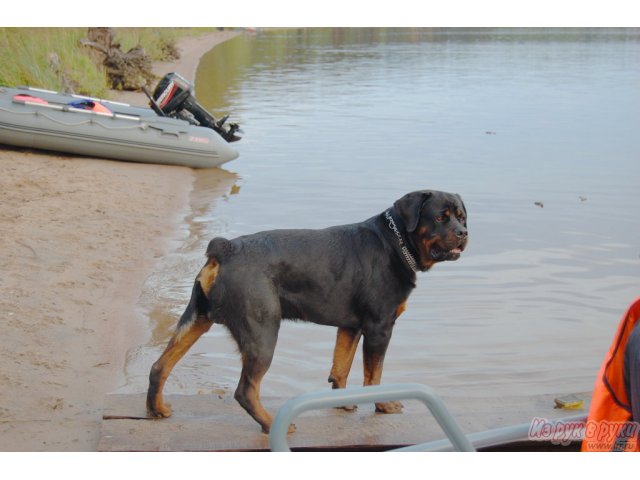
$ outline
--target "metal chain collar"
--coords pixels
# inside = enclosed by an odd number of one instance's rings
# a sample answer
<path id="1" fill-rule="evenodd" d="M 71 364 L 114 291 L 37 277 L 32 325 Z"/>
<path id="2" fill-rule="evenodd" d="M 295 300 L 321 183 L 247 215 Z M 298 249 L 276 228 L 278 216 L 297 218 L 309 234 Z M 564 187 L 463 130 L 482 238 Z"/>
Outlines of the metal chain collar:
<path id="1" fill-rule="evenodd" d="M 399 231 L 388 209 L 384 215 L 388 222 L 388 227 L 393 231 L 396 236 L 398 240 L 401 251 L 407 263 L 411 269 L 415 272 L 419 272 L 415 258 L 411 254 L 408 249 L 402 235 Z"/>

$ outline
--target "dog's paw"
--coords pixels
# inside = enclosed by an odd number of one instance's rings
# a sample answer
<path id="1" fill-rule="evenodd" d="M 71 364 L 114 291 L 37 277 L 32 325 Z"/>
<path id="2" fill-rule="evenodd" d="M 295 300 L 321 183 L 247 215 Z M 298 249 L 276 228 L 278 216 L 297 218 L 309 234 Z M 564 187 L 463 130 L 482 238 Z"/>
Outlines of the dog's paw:
<path id="1" fill-rule="evenodd" d="M 376 405 L 375 411 L 379 413 L 390 414 L 397 414 L 402 413 L 403 408 L 403 404 L 397 400 L 392 402 L 378 403 L 374 404 Z"/>
<path id="2" fill-rule="evenodd" d="M 153 407 L 148 407 L 147 410 L 148 416 L 152 418 L 167 418 L 171 416 L 172 412 L 171 408 L 169 404 L 160 404 L 162 405 L 157 405 Z"/>
<path id="3" fill-rule="evenodd" d="M 294 424 L 290 424 L 287 433 L 290 434 L 295 433 L 297 430 L 296 425 Z M 270 432 L 270 426 L 263 426 L 262 429 L 262 433 L 265 434 L 269 434 Z"/>
<path id="4" fill-rule="evenodd" d="M 347 412 L 355 412 L 353 411 L 357 410 L 357 405 L 344 405 L 346 406 L 335 407 L 336 409 L 343 410 Z"/>

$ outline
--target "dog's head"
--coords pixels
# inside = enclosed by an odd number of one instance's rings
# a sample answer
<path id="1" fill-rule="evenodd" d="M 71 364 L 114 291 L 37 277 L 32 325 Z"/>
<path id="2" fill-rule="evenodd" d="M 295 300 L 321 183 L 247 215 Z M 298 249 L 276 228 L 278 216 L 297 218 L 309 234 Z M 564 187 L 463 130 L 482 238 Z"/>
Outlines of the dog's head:
<path id="1" fill-rule="evenodd" d="M 467 222 L 467 212 L 461 197 L 456 194 L 427 190 L 408 193 L 394 203 L 395 210 L 405 223 L 406 236 L 411 238 L 419 256 L 418 263 L 421 270 L 426 271 L 438 262 L 458 259 L 466 247 L 468 239 Z"/>

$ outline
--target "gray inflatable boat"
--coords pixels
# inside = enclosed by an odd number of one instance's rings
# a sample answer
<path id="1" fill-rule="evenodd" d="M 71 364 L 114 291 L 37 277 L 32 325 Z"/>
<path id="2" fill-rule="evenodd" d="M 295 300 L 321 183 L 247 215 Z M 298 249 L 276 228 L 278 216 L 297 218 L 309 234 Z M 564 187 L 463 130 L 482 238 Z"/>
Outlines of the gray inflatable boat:
<path id="1" fill-rule="evenodd" d="M 184 118 L 177 118 L 164 114 L 157 103 L 151 98 L 154 109 L 132 106 L 127 104 L 27 87 L 10 88 L 0 86 L 0 143 L 16 146 L 56 151 L 110 159 L 161 164 L 180 165 L 195 168 L 206 168 L 215 167 L 238 157 L 237 151 L 230 146 L 229 142 L 239 139 L 234 134 L 237 128 L 234 124 L 231 132 L 220 125 L 218 131 L 197 121 L 189 112 L 183 111 Z M 176 86 L 167 85 L 171 89 L 176 90 Z"/>

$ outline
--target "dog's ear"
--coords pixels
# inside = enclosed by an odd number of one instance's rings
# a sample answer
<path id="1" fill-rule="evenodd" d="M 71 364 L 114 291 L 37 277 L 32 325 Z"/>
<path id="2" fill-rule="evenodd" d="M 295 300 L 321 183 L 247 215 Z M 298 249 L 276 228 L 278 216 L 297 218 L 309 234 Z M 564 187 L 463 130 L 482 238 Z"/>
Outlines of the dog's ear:
<path id="1" fill-rule="evenodd" d="M 426 202 L 432 197 L 433 193 L 430 191 L 415 191 L 407 194 L 394 203 L 394 207 L 396 211 L 400 216 L 405 224 L 407 232 L 413 232 L 417 228 L 419 221 L 421 212 Z"/>
<path id="2" fill-rule="evenodd" d="M 455 194 L 456 196 L 459 200 L 465 215 L 467 215 L 467 212 L 466 207 L 463 201 L 461 196 L 459 194 Z"/>

